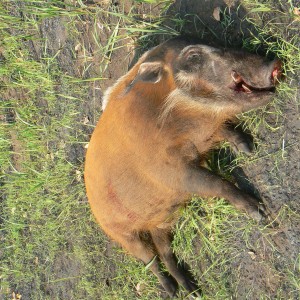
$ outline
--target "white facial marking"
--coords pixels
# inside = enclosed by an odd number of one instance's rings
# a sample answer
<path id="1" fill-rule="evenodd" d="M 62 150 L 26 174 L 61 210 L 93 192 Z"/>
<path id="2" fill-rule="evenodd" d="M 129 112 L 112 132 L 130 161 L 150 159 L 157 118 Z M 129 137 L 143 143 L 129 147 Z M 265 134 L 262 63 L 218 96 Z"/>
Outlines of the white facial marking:
<path id="1" fill-rule="evenodd" d="M 214 75 L 217 76 L 216 70 L 215 67 L 215 63 L 216 62 L 212 61 L 211 65 Z"/>

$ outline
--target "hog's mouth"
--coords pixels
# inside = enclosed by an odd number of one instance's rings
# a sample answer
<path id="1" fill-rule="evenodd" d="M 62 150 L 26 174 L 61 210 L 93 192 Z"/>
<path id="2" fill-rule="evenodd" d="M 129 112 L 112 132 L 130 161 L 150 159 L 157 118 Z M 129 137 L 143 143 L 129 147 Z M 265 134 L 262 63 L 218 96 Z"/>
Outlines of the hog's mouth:
<path id="1" fill-rule="evenodd" d="M 253 95 L 257 93 L 274 93 L 275 91 L 275 86 L 278 82 L 278 81 L 281 76 L 281 70 L 279 66 L 275 66 L 273 70 L 270 75 L 270 86 L 264 87 L 257 87 L 247 83 L 247 80 L 242 77 L 239 73 L 234 70 L 231 73 L 231 77 L 233 80 L 229 87 L 231 89 L 238 93 L 245 93 L 250 95 L 252 94 Z"/>

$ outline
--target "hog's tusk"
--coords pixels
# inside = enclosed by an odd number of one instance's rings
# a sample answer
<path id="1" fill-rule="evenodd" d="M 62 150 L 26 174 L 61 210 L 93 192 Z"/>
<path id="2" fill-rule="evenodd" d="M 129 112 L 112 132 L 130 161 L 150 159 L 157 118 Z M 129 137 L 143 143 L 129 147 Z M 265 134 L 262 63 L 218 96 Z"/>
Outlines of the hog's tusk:
<path id="1" fill-rule="evenodd" d="M 235 71 L 232 71 L 231 74 L 231 76 L 235 83 L 240 83 L 242 80 L 241 76 Z"/>
<path id="2" fill-rule="evenodd" d="M 242 84 L 242 86 L 246 93 L 252 93 L 252 92 L 246 85 Z"/>

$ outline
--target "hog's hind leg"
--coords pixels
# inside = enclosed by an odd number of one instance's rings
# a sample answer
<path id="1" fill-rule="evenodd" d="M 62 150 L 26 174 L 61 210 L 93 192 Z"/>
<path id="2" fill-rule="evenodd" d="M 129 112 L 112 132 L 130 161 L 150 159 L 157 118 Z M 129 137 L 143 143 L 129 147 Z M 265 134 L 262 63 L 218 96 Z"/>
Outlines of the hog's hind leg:
<path id="1" fill-rule="evenodd" d="M 189 299 L 195 299 L 195 297 L 201 297 L 201 291 L 196 285 L 189 271 L 186 266 L 183 267 L 178 264 L 176 257 L 173 252 L 171 248 L 171 243 L 172 237 L 170 229 L 155 229 L 150 232 L 154 244 L 161 260 L 165 265 L 169 273 L 175 278 L 178 283 L 186 289 L 189 293 Z"/>
<path id="2" fill-rule="evenodd" d="M 159 281 L 162 286 L 171 298 L 175 297 L 177 290 L 177 285 L 175 281 L 169 276 L 160 271 L 159 259 L 155 252 L 151 238 L 148 233 L 131 233 L 129 234 L 118 234 L 118 236 L 114 235 L 114 239 L 121 244 L 124 249 L 134 256 L 142 261 L 145 265 L 149 265 L 149 269 L 155 274 Z"/>

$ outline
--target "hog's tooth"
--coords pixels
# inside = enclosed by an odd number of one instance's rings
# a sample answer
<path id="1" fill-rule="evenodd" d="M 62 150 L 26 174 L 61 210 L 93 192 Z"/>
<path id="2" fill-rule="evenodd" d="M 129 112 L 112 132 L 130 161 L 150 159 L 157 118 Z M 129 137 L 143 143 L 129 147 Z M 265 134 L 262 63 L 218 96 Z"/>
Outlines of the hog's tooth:
<path id="1" fill-rule="evenodd" d="M 235 71 L 232 71 L 231 74 L 231 76 L 235 83 L 240 83 L 242 80 L 241 76 Z"/>
<path id="2" fill-rule="evenodd" d="M 231 76 L 234 81 L 235 83 L 236 81 L 236 77 L 237 73 L 234 71 L 232 71 L 231 74 Z"/>
<path id="3" fill-rule="evenodd" d="M 252 93 L 252 92 L 246 85 L 242 84 L 242 86 L 246 93 Z"/>

